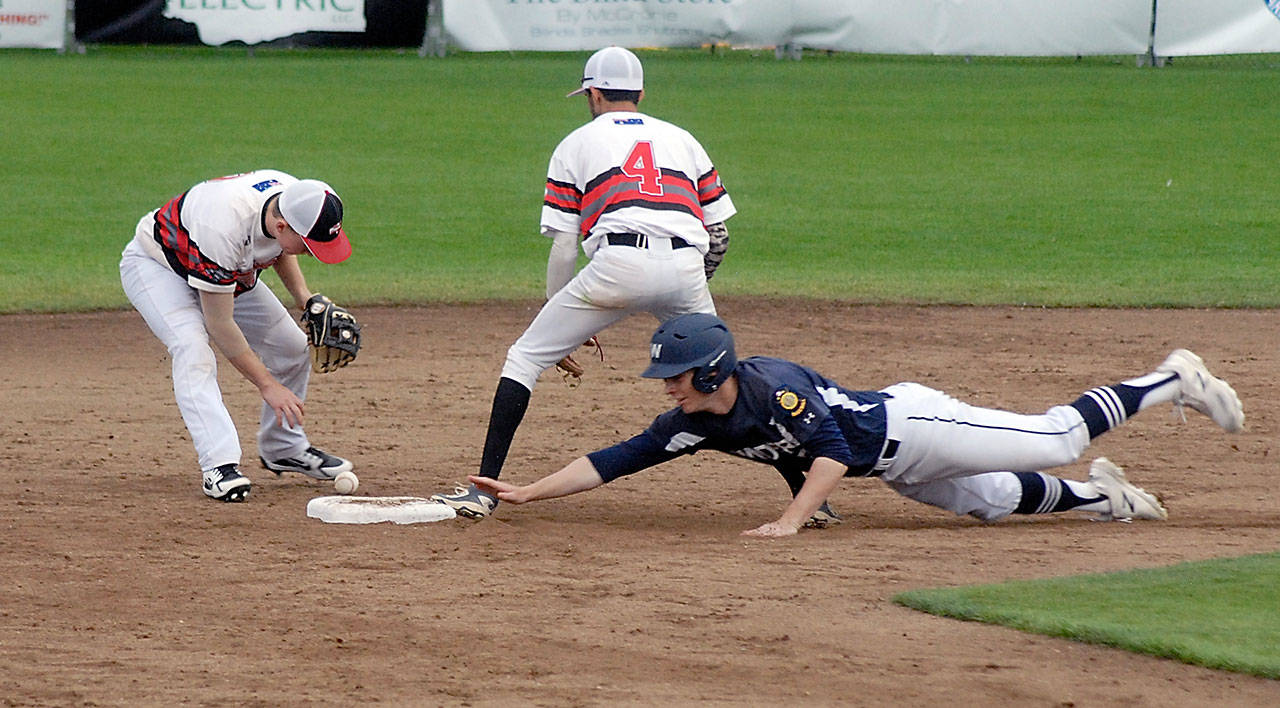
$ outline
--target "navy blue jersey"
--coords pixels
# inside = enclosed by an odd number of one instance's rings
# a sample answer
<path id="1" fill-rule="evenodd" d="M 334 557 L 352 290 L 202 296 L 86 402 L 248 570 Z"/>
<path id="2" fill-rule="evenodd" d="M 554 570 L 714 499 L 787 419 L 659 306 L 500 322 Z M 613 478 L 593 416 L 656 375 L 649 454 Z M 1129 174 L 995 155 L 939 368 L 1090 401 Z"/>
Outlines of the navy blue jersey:
<path id="1" fill-rule="evenodd" d="M 724 415 L 702 412 L 687 415 L 678 407 L 659 415 L 644 432 L 624 442 L 587 455 L 605 482 L 701 450 L 716 450 L 783 468 L 807 470 L 816 457 L 827 457 L 850 467 L 847 476 L 868 475 L 877 463 L 885 443 L 886 419 L 883 402 L 889 395 L 876 391 L 849 391 L 810 368 L 789 361 L 768 357 L 750 357 L 737 363 L 738 398 L 730 412 Z"/>

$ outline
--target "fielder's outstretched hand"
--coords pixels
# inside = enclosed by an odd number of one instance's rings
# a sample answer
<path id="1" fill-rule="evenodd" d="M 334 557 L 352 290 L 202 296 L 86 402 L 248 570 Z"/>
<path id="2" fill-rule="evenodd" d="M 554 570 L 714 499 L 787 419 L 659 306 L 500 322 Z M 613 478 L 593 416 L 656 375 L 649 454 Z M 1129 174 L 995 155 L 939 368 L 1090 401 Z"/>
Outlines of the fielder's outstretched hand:
<path id="1" fill-rule="evenodd" d="M 742 532 L 742 535 L 757 537 L 767 537 L 771 538 L 788 536 L 797 534 L 798 529 L 791 525 L 780 521 L 774 521 L 761 525 L 760 527 Z"/>

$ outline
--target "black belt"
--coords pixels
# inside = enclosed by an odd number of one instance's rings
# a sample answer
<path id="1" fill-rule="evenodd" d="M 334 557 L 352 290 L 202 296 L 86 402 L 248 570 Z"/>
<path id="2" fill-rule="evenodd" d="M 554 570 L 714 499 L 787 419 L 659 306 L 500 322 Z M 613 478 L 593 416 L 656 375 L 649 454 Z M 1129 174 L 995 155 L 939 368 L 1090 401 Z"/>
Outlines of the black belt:
<path id="1" fill-rule="evenodd" d="M 891 460 L 896 457 L 900 442 L 900 441 L 892 439 L 887 439 L 883 450 L 881 454 L 881 460 L 886 461 Z"/>
<path id="2" fill-rule="evenodd" d="M 896 458 L 900 445 L 900 441 L 887 438 L 882 449 L 878 462 L 873 466 L 869 476 L 879 477 L 885 472 Z"/>
<path id="3" fill-rule="evenodd" d="M 869 463 L 849 470 L 845 476 L 880 477 L 888 468 L 896 458 L 901 441 L 885 438 L 879 458 L 875 463 Z"/>
<path id="4" fill-rule="evenodd" d="M 617 245 L 634 247 L 639 248 L 648 248 L 649 244 L 649 238 L 647 235 L 635 233 L 608 233 L 605 238 L 610 245 Z M 694 245 L 679 237 L 672 237 L 670 240 L 672 249 L 693 247 Z"/>

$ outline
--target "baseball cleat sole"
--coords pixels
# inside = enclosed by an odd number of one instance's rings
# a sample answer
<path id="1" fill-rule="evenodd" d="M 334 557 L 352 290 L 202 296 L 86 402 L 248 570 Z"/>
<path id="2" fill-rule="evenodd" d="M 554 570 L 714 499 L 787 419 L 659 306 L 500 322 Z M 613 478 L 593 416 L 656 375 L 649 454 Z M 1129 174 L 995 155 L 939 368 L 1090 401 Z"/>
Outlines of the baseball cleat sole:
<path id="1" fill-rule="evenodd" d="M 214 499 L 224 502 L 233 503 L 246 502 L 250 492 L 250 488 L 246 486 L 237 488 L 230 491 L 221 497 Z"/>

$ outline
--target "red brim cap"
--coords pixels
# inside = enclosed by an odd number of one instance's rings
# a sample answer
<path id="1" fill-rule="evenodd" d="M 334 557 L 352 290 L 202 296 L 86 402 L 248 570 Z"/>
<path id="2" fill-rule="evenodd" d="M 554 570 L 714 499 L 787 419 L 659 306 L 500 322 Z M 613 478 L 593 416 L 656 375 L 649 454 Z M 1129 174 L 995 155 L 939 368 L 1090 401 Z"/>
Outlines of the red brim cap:
<path id="1" fill-rule="evenodd" d="M 352 248 L 348 238 L 343 229 L 339 227 L 337 235 L 333 238 L 325 241 L 319 241 L 304 237 L 303 241 L 310 252 L 317 260 L 327 264 L 333 264 L 341 262 L 348 258 L 352 252 Z"/>

